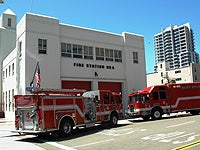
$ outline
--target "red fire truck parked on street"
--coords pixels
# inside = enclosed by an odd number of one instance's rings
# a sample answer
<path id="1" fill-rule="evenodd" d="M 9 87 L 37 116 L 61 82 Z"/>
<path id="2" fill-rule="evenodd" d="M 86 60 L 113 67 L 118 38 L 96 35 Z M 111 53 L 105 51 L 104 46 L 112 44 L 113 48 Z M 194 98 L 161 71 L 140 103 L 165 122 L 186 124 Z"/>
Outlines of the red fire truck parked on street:
<path id="1" fill-rule="evenodd" d="M 122 117 L 122 105 L 121 94 L 113 93 L 109 90 L 100 90 L 84 92 L 83 90 L 55 90 L 35 88 L 29 88 L 32 94 L 24 95 L 14 95 L 15 101 L 16 114 L 15 123 L 16 131 L 20 133 L 37 134 L 49 132 L 58 131 L 61 136 L 66 136 L 72 132 L 73 128 L 78 127 L 89 127 L 93 126 L 97 123 L 109 122 L 113 126 L 117 125 L 118 120 L 121 115 Z"/>
<path id="2" fill-rule="evenodd" d="M 183 111 L 189 112 L 192 114 L 198 114 L 200 111 L 200 83 L 183 83 L 179 84 L 174 84 L 158 85 L 145 88 L 140 91 L 133 93 L 129 95 L 130 99 L 130 104 L 129 102 L 127 114 L 132 117 L 141 117 L 145 120 L 149 119 L 150 117 L 153 119 L 160 119 L 164 113 L 169 113 Z"/>

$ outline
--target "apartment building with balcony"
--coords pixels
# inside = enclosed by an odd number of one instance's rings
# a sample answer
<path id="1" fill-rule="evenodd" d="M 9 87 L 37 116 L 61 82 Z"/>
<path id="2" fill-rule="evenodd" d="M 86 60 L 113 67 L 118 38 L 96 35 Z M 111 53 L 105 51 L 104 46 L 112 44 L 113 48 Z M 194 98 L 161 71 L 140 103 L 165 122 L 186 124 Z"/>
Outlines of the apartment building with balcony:
<path id="1" fill-rule="evenodd" d="M 191 28 L 189 22 L 185 24 L 179 26 L 175 25 L 176 26 L 171 25 L 167 28 L 163 28 L 161 32 L 155 35 L 154 36 L 154 47 L 155 61 L 154 72 L 157 72 L 158 67 L 158 63 L 165 62 L 169 62 L 169 69 L 175 69 L 187 67 L 192 63 L 199 63 L 199 55 L 200 54 L 196 53 L 194 43 L 193 32 Z"/>

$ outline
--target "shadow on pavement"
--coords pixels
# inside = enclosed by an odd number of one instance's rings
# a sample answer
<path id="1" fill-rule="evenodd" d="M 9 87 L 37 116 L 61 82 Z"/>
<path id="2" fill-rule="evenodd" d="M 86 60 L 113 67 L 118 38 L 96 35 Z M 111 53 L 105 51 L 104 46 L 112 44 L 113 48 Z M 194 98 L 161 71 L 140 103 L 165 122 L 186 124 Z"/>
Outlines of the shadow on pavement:
<path id="1" fill-rule="evenodd" d="M 81 137 L 82 137 L 93 134 L 100 132 L 106 129 L 110 129 L 119 128 L 130 124 L 118 124 L 116 127 L 112 128 L 108 126 L 98 125 L 93 127 L 87 128 L 78 128 L 74 129 L 74 130 L 71 135 L 70 135 L 66 137 L 60 137 L 57 132 L 47 135 L 43 135 L 33 136 L 29 137 L 29 135 L 21 136 L 21 139 L 17 140 L 23 142 L 39 143 L 43 143 L 51 141 L 58 142 L 68 140 L 75 139 Z"/>

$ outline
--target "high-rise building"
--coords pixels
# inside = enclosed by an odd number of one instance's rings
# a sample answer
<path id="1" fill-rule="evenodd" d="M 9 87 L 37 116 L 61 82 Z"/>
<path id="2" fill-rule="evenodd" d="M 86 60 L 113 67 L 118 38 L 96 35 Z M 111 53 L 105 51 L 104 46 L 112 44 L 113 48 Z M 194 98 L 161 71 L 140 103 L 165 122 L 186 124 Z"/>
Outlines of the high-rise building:
<path id="1" fill-rule="evenodd" d="M 154 72 L 157 72 L 158 67 L 158 63 L 165 62 L 169 62 L 169 68 L 170 70 L 174 69 L 183 68 L 188 66 L 192 63 L 199 63 L 199 54 L 195 52 L 193 33 L 189 23 L 187 23 L 180 26 L 174 25 L 176 26 L 171 25 L 167 28 L 161 30 L 163 31 L 155 35 L 154 36 L 154 47 L 155 61 Z"/>

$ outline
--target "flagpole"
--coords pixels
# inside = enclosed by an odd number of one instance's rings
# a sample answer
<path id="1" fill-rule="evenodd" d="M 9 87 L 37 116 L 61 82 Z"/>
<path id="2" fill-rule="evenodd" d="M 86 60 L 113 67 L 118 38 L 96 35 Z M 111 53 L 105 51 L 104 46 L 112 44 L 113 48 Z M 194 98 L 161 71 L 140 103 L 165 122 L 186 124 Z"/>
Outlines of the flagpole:
<path id="1" fill-rule="evenodd" d="M 32 80 L 30 83 L 30 86 L 33 86 L 33 81 L 34 83 L 35 76 L 37 69 L 37 68 L 39 64 L 39 60 L 36 65 L 35 69 Z"/>

